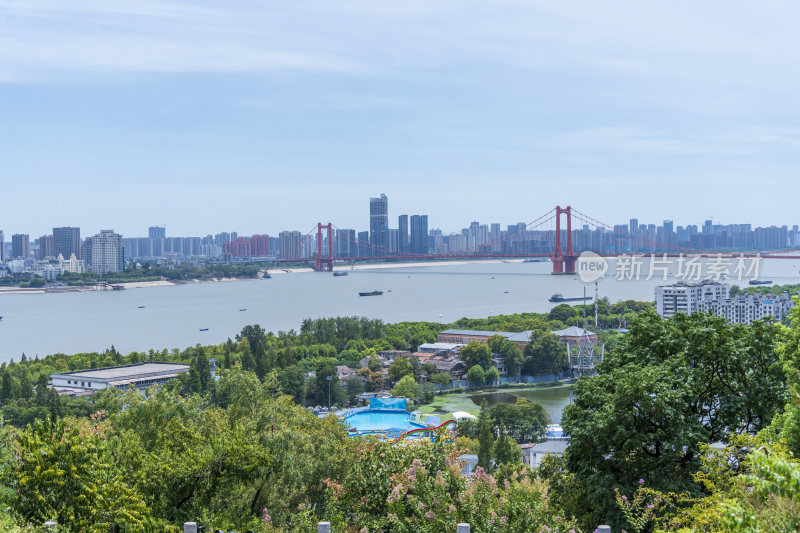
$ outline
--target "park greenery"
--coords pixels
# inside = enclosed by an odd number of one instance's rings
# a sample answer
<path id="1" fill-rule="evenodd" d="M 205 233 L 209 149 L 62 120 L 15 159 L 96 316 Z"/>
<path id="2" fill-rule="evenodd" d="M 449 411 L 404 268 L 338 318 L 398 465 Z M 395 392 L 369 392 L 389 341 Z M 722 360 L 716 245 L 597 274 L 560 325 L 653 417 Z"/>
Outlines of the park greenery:
<path id="1" fill-rule="evenodd" d="M 129 263 L 122 272 L 111 272 L 101 275 L 91 272 L 87 272 L 79 274 L 67 272 L 59 275 L 58 280 L 72 286 L 78 286 L 103 281 L 110 283 L 165 280 L 169 281 L 210 280 L 226 278 L 251 278 L 257 276 L 262 267 L 256 263 L 224 263 L 206 262 L 195 265 L 190 263 L 181 263 L 174 265 L 160 265 L 149 262 L 137 263 Z"/>
<path id="2" fill-rule="evenodd" d="M 454 532 L 456 522 L 469 522 L 477 532 L 591 531 L 602 522 L 627 531 L 743 532 L 800 531 L 800 306 L 794 306 L 790 325 L 762 322 L 736 326 L 706 313 L 662 319 L 644 306 L 628 320 L 629 333 L 616 337 L 594 377 L 581 377 L 573 387 L 575 402 L 565 410 L 562 424 L 571 438 L 565 457 L 548 457 L 536 471 L 522 464 L 518 443 L 539 441 L 549 420 L 541 405 L 529 401 L 482 407 L 477 421 L 460 423 L 456 436 L 443 429 L 434 438 L 409 445 L 348 437 L 343 422 L 333 416 L 320 418 L 300 405 L 327 404 L 326 376 L 336 377 L 336 366 L 367 359 L 365 389 L 382 365 L 374 355 L 384 349 L 414 349 L 450 325 L 426 323 L 385 324 L 378 320 L 351 317 L 305 320 L 299 331 L 270 333 L 253 324 L 222 345 L 124 355 L 112 348 L 102 353 L 49 356 L 0 365 L 0 526 L 5 531 L 34 532 L 47 520 L 58 520 L 62 531 L 179 531 L 183 521 L 199 521 L 209 530 L 314 532 L 317 520 L 329 520 L 336 532 Z M 189 362 L 191 371 L 146 394 L 109 389 L 87 398 L 69 399 L 52 394 L 46 386 L 48 373 L 136 362 L 148 359 Z M 535 332 L 520 359 L 520 371 L 548 349 L 547 331 L 568 323 L 553 316 L 528 314 L 489 318 L 495 326 L 459 321 L 458 326 Z M 406 360 L 391 370 L 396 391 L 425 398 L 425 388 L 418 378 L 427 370 Z M 461 475 L 461 454 L 477 453 L 480 467 L 470 476 Z M 472 346 L 469 361 L 486 375 L 486 353 Z M 332 390 L 336 403 L 347 401 L 347 389 L 337 382 Z M 209 360 L 218 359 L 219 379 L 211 379 Z"/>
<path id="3" fill-rule="evenodd" d="M 780 294 L 786 291 L 791 297 L 800 294 L 800 284 L 784 284 L 782 285 L 767 285 L 749 286 L 739 290 L 751 294 Z"/>
<path id="4" fill-rule="evenodd" d="M 207 261 L 195 264 L 189 263 L 183 263 L 164 265 L 149 262 L 135 263 L 129 263 L 123 271 L 100 274 L 90 271 L 80 273 L 64 272 L 57 277 L 57 281 L 70 286 L 81 286 L 104 282 L 112 284 L 130 282 L 144 282 L 165 280 L 175 282 L 198 280 L 210 281 L 226 278 L 255 278 L 263 268 L 272 264 L 248 263 L 220 263 Z M 9 275 L 0 279 L 0 285 L 13 285 L 22 288 L 40 288 L 46 285 L 47 281 L 38 275 L 27 273 Z"/>

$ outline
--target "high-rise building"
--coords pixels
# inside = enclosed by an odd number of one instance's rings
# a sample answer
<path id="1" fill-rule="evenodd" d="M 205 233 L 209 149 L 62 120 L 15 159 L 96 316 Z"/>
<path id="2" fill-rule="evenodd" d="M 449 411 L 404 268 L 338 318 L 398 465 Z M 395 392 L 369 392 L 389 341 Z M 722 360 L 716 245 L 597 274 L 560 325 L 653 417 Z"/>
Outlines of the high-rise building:
<path id="1" fill-rule="evenodd" d="M 369 237 L 369 232 L 365 231 L 361 232 L 358 232 L 357 236 L 358 248 L 358 256 L 363 257 L 369 257 L 374 256 L 374 249 L 370 246 Z"/>
<path id="2" fill-rule="evenodd" d="M 337 229 L 335 233 L 334 244 L 334 252 L 335 256 L 344 258 L 349 257 L 356 257 L 358 254 L 358 243 L 356 239 L 356 232 L 352 229 Z"/>
<path id="3" fill-rule="evenodd" d="M 69 259 L 73 253 L 80 259 L 81 245 L 80 228 L 76 227 L 61 227 L 59 228 L 53 228 L 54 250 L 54 254 L 56 257 L 60 254 L 65 258 Z"/>
<path id="4" fill-rule="evenodd" d="M 38 240 L 38 248 L 36 256 L 37 259 L 41 260 L 45 259 L 49 257 L 57 257 L 57 254 L 54 253 L 54 235 L 42 235 Z"/>
<path id="5" fill-rule="evenodd" d="M 398 231 L 399 229 L 398 238 L 399 240 L 398 245 L 399 252 L 406 253 L 409 251 L 409 236 L 408 215 L 400 215 L 398 218 Z"/>
<path id="6" fill-rule="evenodd" d="M 399 230 L 391 228 L 388 231 L 388 248 L 393 252 L 399 252 Z M 391 255 L 396 255 L 395 253 Z"/>
<path id="7" fill-rule="evenodd" d="M 158 238 L 162 239 L 166 238 L 165 227 L 163 226 L 153 226 L 148 228 L 148 237 L 153 239 Z"/>
<path id="8" fill-rule="evenodd" d="M 687 282 L 681 281 L 673 284 L 657 286 L 655 290 L 656 304 L 656 311 L 662 318 L 668 318 L 678 313 L 691 314 L 702 311 L 702 304 L 707 301 L 722 300 L 728 298 L 730 287 L 726 284 L 709 280 L 704 280 L 700 282 Z"/>
<path id="9" fill-rule="evenodd" d="M 92 259 L 91 266 L 93 271 L 99 275 L 103 275 L 109 272 L 121 272 L 124 268 L 124 253 L 122 240 L 122 236 L 116 233 L 112 230 L 101 230 L 100 233 L 92 237 L 91 254 Z"/>
<path id="10" fill-rule="evenodd" d="M 80 256 L 82 257 L 86 267 L 90 267 L 92 264 L 92 259 L 93 237 L 88 238 L 84 239 L 81 245 L 81 252 Z"/>
<path id="11" fill-rule="evenodd" d="M 29 234 L 12 234 L 12 258 L 21 258 L 26 259 L 29 255 Z"/>
<path id="12" fill-rule="evenodd" d="M 250 240 L 251 244 L 252 256 L 257 257 L 265 257 L 270 255 L 270 239 L 269 235 L 265 234 L 261 235 L 257 234 L 252 236 Z"/>
<path id="13" fill-rule="evenodd" d="M 385 194 L 381 194 L 378 198 L 370 198 L 370 242 L 373 246 L 376 256 L 384 255 L 388 247 L 388 199 Z"/>
<path id="14" fill-rule="evenodd" d="M 4 262 L 5 259 L 4 254 L 5 243 L 4 238 L 4 233 L 1 229 L 0 232 L 0 263 Z"/>
<path id="15" fill-rule="evenodd" d="M 302 249 L 301 235 L 299 231 L 283 231 L 279 233 L 279 241 L 280 257 L 283 259 L 298 259 L 302 257 L 303 250 Z"/>
<path id="16" fill-rule="evenodd" d="M 413 254 L 428 254 L 428 215 L 412 215 L 410 222 L 411 229 L 410 238 L 410 252 Z"/>

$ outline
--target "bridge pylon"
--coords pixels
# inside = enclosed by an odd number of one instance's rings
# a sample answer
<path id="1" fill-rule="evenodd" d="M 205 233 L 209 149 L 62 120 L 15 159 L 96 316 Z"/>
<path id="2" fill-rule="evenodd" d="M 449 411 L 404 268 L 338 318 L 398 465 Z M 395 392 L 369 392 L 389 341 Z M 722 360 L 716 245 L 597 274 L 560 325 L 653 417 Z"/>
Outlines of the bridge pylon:
<path id="1" fill-rule="evenodd" d="M 315 268 L 316 271 L 333 271 L 333 248 L 332 225 L 330 222 L 324 226 L 322 223 L 318 223 L 317 232 L 317 252 Z M 327 239 L 328 243 L 327 250 L 327 255 L 323 256 L 323 245 L 322 232 L 324 228 L 327 233 Z"/>
<path id="2" fill-rule="evenodd" d="M 553 255 L 551 258 L 553 266 L 552 274 L 559 275 L 576 274 L 576 269 L 577 256 L 574 252 L 572 242 L 571 219 L 571 206 L 562 209 L 560 206 L 556 206 L 556 221 L 555 244 Z M 566 251 L 562 253 L 561 240 L 561 214 L 566 214 L 567 230 L 567 244 Z"/>

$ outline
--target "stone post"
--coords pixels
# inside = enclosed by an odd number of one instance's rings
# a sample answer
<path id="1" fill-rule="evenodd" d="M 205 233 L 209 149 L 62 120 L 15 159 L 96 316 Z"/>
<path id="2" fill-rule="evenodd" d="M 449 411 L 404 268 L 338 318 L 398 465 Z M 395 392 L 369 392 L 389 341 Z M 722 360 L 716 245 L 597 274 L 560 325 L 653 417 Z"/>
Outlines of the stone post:
<path id="1" fill-rule="evenodd" d="M 460 523 L 458 524 L 457 525 L 457 533 L 470 533 L 471 528 L 469 524 L 464 523 Z"/>
<path id="2" fill-rule="evenodd" d="M 198 531 L 198 527 L 196 522 L 185 522 L 183 526 L 183 533 L 197 533 Z"/>
<path id="3" fill-rule="evenodd" d="M 330 533 L 331 531 L 331 527 L 330 522 L 319 522 L 318 525 L 318 533 Z"/>

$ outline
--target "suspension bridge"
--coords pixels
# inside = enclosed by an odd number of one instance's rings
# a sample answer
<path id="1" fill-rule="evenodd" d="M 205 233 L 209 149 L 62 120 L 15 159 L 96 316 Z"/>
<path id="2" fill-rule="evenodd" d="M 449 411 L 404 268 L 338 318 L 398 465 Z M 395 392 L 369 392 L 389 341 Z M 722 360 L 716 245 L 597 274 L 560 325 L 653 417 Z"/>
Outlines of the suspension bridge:
<path id="1" fill-rule="evenodd" d="M 594 252 L 601 257 L 614 257 L 635 255 L 644 256 L 655 255 L 659 258 L 689 256 L 715 258 L 753 258 L 800 259 L 800 249 L 787 249 L 740 252 L 718 252 L 662 242 L 623 230 L 616 226 L 608 225 L 569 206 L 557 206 L 515 231 L 510 231 L 474 246 L 448 252 L 417 253 L 395 250 L 352 236 L 352 232 L 343 231 L 337 232 L 337 238 L 346 240 L 359 251 L 359 255 L 339 256 L 334 253 L 334 230 L 341 230 L 330 222 L 324 224 L 320 222 L 302 238 L 316 238 L 315 252 L 298 253 L 300 249 L 314 249 L 299 242 L 293 250 L 282 251 L 283 257 L 275 259 L 275 263 L 290 263 L 307 262 L 312 264 L 317 271 L 332 271 L 335 262 L 356 262 L 382 260 L 402 260 L 493 259 L 523 259 L 542 258 L 551 260 L 553 274 L 575 274 L 579 256 L 574 245 L 576 233 L 587 229 L 605 231 L 615 239 L 620 239 L 636 251 Z M 548 235 L 548 241 L 539 243 L 547 251 L 515 252 L 514 242 L 518 242 L 525 232 L 540 231 Z M 573 230 L 573 218 L 585 225 L 582 230 Z M 566 224 L 562 226 L 563 216 Z M 645 253 L 642 249 L 651 251 Z"/>

